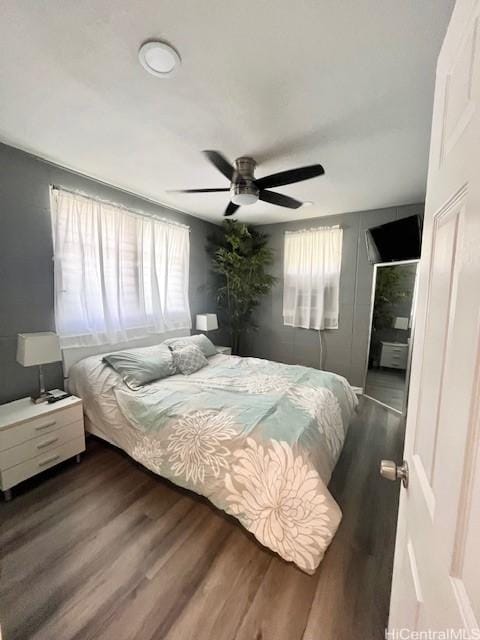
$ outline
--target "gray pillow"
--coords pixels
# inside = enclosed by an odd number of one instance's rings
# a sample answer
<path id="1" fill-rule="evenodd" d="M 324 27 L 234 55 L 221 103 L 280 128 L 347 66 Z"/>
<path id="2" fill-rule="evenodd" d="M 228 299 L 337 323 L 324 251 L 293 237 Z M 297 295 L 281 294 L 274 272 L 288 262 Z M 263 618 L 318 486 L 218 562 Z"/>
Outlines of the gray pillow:
<path id="1" fill-rule="evenodd" d="M 208 365 L 208 360 L 199 348 L 192 344 L 173 350 L 172 352 L 173 358 L 177 371 L 178 371 L 185 375 L 189 375 L 199 370 Z"/>
<path id="2" fill-rule="evenodd" d="M 208 337 L 203 334 L 167 339 L 162 343 L 169 346 L 174 350 L 192 344 L 198 347 L 207 358 L 217 354 L 215 345 L 210 341 Z"/>
<path id="3" fill-rule="evenodd" d="M 110 366 L 121 375 L 122 379 L 129 388 L 136 390 L 147 383 L 173 375 L 176 371 L 171 351 L 163 344 L 140 348 L 111 353 L 103 357 L 103 361 Z"/>

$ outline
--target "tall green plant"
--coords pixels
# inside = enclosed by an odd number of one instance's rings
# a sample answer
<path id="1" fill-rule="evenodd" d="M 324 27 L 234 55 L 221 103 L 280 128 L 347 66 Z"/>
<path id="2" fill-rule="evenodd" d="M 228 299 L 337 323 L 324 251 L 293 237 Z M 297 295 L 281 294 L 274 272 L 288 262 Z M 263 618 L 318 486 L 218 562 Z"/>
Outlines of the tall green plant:
<path id="1" fill-rule="evenodd" d="M 377 329 L 381 329 L 392 326 L 393 316 L 393 306 L 408 295 L 405 289 L 405 274 L 403 270 L 397 266 L 388 266 L 377 269 L 377 274 L 373 315 L 373 326 Z"/>
<path id="2" fill-rule="evenodd" d="M 208 237 L 207 250 L 212 259 L 213 282 L 214 292 L 222 325 L 228 328 L 231 340 L 232 353 L 239 354 L 241 335 L 257 328 L 253 319 L 253 312 L 258 305 L 260 297 L 268 293 L 277 279 L 265 271 L 273 262 L 273 251 L 267 246 L 268 236 L 257 231 L 252 227 L 234 220 L 226 220 L 220 229 Z"/>

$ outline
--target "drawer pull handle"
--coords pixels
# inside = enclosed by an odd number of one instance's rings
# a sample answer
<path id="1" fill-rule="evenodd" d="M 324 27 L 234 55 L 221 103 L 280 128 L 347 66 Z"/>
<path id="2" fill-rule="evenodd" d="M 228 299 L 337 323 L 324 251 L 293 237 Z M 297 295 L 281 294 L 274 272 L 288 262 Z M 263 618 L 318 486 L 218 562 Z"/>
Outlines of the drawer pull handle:
<path id="1" fill-rule="evenodd" d="M 46 447 L 58 441 L 58 437 L 54 437 L 37 444 L 37 449 L 41 449 Z"/>
<path id="2" fill-rule="evenodd" d="M 53 462 L 59 458 L 60 458 L 60 455 L 58 454 L 54 455 L 49 457 L 50 458 L 45 459 L 42 461 L 38 462 L 38 466 L 43 466 L 52 462 Z"/>
<path id="3" fill-rule="evenodd" d="M 37 426 L 34 428 L 38 431 L 51 427 L 55 426 L 56 425 L 56 421 L 54 421 L 41 425 Z"/>

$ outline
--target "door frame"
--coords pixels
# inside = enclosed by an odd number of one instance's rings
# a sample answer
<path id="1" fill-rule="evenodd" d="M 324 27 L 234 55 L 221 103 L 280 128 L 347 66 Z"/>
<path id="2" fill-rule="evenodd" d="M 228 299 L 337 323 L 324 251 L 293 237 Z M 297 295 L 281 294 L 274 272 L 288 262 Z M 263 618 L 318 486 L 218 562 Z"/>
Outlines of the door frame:
<path id="1" fill-rule="evenodd" d="M 420 262 L 420 258 L 415 259 L 401 260 L 396 261 L 375 263 L 372 282 L 372 286 L 370 302 L 369 325 L 365 369 L 363 381 L 364 396 L 398 415 L 405 416 L 408 400 L 408 388 L 410 379 L 410 375 L 412 352 L 415 328 L 416 307 L 418 288 L 418 266 Z M 373 314 L 378 268 L 390 266 L 408 265 L 409 264 L 417 264 L 410 316 L 411 332 L 407 355 L 407 364 L 405 378 L 405 391 L 401 411 L 382 402 L 366 393 L 366 388 L 371 341 Z"/>

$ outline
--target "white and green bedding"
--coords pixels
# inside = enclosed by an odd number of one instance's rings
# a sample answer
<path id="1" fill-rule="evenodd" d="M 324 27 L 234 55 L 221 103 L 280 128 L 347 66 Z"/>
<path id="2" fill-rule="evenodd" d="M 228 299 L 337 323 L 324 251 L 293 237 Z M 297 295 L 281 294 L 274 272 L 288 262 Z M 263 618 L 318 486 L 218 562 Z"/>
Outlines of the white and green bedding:
<path id="1" fill-rule="evenodd" d="M 340 522 L 341 511 L 327 489 L 330 476 L 341 451 L 349 422 L 357 401 L 349 384 L 340 376 L 300 366 L 285 365 L 258 359 L 217 355 L 209 358 L 209 365 L 190 376 L 176 375 L 157 381 L 137 391 L 129 390 L 119 375 L 95 356 L 79 361 L 70 372 L 70 390 L 82 398 L 92 431 L 120 447 L 149 469 L 181 486 L 207 497 L 213 504 L 234 516 L 263 544 L 308 573 L 315 572 Z"/>

